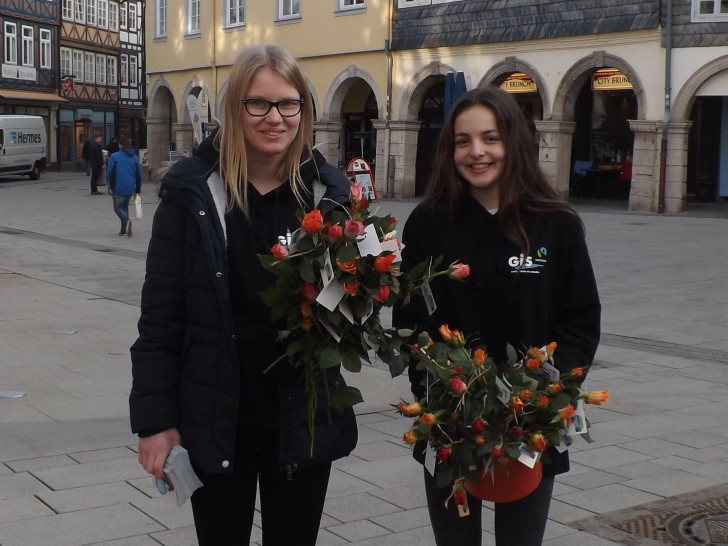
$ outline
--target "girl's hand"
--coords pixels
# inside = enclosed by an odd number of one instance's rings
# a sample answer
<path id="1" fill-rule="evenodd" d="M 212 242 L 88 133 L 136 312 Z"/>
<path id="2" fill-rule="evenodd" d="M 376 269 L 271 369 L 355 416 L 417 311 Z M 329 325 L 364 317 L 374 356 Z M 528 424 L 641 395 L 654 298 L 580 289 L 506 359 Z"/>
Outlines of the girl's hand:
<path id="1" fill-rule="evenodd" d="M 138 448 L 138 461 L 148 473 L 153 474 L 156 478 L 163 479 L 164 475 L 163 467 L 167 457 L 173 446 L 177 444 L 181 445 L 181 438 L 177 428 L 171 428 L 154 435 L 139 439 Z"/>

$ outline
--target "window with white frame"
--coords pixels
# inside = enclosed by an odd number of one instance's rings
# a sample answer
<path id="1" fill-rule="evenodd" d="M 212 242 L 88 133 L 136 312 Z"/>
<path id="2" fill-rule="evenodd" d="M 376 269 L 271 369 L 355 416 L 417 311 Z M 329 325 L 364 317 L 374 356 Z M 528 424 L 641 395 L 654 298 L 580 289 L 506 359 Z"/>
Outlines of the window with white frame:
<path id="1" fill-rule="evenodd" d="M 123 86 L 128 86 L 128 55 L 122 54 L 120 57 L 120 84 Z"/>
<path id="2" fill-rule="evenodd" d="M 72 74 L 78 82 L 84 81 L 84 59 L 83 52 L 78 50 L 72 50 L 72 57 L 73 67 Z"/>
<path id="3" fill-rule="evenodd" d="M 129 3 L 128 8 L 128 27 L 130 31 L 137 31 L 137 15 L 138 11 L 136 3 Z"/>
<path id="4" fill-rule="evenodd" d="M 71 50 L 67 48 L 60 48 L 60 62 L 61 78 L 65 78 L 69 76 L 74 76 L 72 68 L 71 54 Z"/>
<path id="5" fill-rule="evenodd" d="M 118 31 L 118 23 L 119 3 L 111 1 L 113 2 L 109 2 L 109 7 L 108 26 L 109 30 L 114 31 Z"/>
<path id="6" fill-rule="evenodd" d="M 715 22 L 728 21 L 728 0 L 692 0 L 692 22 Z"/>
<path id="7" fill-rule="evenodd" d="M 278 11 L 277 15 L 279 20 L 298 19 L 301 17 L 301 11 L 300 0 L 277 0 L 277 5 Z"/>
<path id="8" fill-rule="evenodd" d="M 85 72 L 85 81 L 88 83 L 95 83 L 95 54 L 90 52 L 84 52 L 85 64 L 84 68 Z"/>
<path id="9" fill-rule="evenodd" d="M 106 78 L 108 86 L 117 86 L 117 57 L 108 56 L 106 59 L 107 62 L 106 67 Z"/>
<path id="10" fill-rule="evenodd" d="M 62 18 L 66 20 L 73 20 L 74 4 L 74 0 L 63 0 L 62 5 Z"/>
<path id="11" fill-rule="evenodd" d="M 51 31 L 48 29 L 40 29 L 39 34 L 40 68 L 52 68 L 51 51 Z"/>
<path id="12" fill-rule="evenodd" d="M 226 0 L 226 26 L 230 27 L 241 26 L 245 24 L 245 0 Z"/>
<path id="13" fill-rule="evenodd" d="M 398 0 L 398 8 L 405 8 L 419 6 L 429 5 L 433 5 L 447 3 L 460 1 L 462 0 Z"/>
<path id="14" fill-rule="evenodd" d="M 339 10 L 345 10 L 361 8 L 365 7 L 365 0 L 339 0 Z"/>
<path id="15" fill-rule="evenodd" d="M 127 29 L 127 4 L 122 2 L 119 6 L 119 27 L 123 29 Z"/>
<path id="16" fill-rule="evenodd" d="M 187 34 L 199 34 L 201 29 L 200 24 L 200 0 L 187 0 Z"/>
<path id="17" fill-rule="evenodd" d="M 85 14 L 85 6 L 86 0 L 75 0 L 75 20 L 80 23 L 86 23 Z"/>
<path id="18" fill-rule="evenodd" d="M 133 55 L 129 57 L 129 83 L 130 87 L 136 87 L 138 84 L 138 58 Z"/>
<path id="19" fill-rule="evenodd" d="M 96 54 L 96 84 L 102 85 L 106 84 L 106 55 Z"/>
<path id="20" fill-rule="evenodd" d="M 104 29 L 108 28 L 108 0 L 98 0 L 97 5 L 97 15 L 98 27 Z"/>
<path id="21" fill-rule="evenodd" d="M 34 66 L 34 31 L 33 27 L 22 25 L 22 56 L 21 61 L 23 66 Z"/>
<path id="22" fill-rule="evenodd" d="M 86 21 L 88 25 L 92 26 L 96 26 L 97 24 L 96 10 L 97 2 L 96 0 L 87 0 L 87 4 L 86 8 L 87 10 L 86 17 Z"/>
<path id="23" fill-rule="evenodd" d="M 6 22 L 4 24 L 4 62 L 8 64 L 17 64 L 17 51 L 18 47 L 17 42 L 17 27 L 16 23 Z"/>
<path id="24" fill-rule="evenodd" d="M 167 36 L 167 0 L 156 0 L 155 19 L 155 37 L 162 38 Z"/>

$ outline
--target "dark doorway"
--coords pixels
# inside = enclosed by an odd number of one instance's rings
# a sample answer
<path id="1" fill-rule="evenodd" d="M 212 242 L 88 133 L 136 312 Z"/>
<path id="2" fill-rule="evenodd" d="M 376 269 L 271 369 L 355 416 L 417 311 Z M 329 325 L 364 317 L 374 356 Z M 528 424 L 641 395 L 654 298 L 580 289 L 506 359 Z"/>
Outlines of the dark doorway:
<path id="1" fill-rule="evenodd" d="M 687 173 L 687 200 L 697 202 L 716 202 L 718 177 L 720 146 L 720 128 L 722 112 L 722 97 L 698 97 L 692 109 L 690 119 L 693 123 L 689 133 Z"/>
<path id="2" fill-rule="evenodd" d="M 425 193 L 429 179 L 436 142 L 443 126 L 443 106 L 445 90 L 445 84 L 444 80 L 434 84 L 426 93 L 418 117 L 421 124 L 418 134 L 418 139 L 415 172 L 415 196 L 421 196 Z"/>

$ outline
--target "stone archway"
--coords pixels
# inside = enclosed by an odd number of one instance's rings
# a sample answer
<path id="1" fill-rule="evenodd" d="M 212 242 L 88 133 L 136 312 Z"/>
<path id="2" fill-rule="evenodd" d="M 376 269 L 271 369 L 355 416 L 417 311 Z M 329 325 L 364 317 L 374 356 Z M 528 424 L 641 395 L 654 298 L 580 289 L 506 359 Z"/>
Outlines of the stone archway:
<path id="1" fill-rule="evenodd" d="M 643 120 L 646 110 L 646 91 L 638 74 L 630 64 L 620 57 L 603 51 L 596 51 L 591 55 L 580 59 L 567 70 L 556 89 L 550 115 L 544 115 L 544 121 L 536 123 L 540 136 L 539 160 L 546 173 L 562 196 L 567 197 L 569 193 L 569 184 L 572 161 L 571 154 L 573 134 L 576 128 L 575 118 L 576 104 L 582 89 L 589 80 L 596 69 L 609 67 L 616 68 L 626 75 L 632 84 L 637 113 L 636 120 Z M 653 153 L 647 153 L 645 148 L 650 141 L 630 120 L 630 128 L 634 134 L 632 180 L 630 198 L 630 209 L 634 195 L 652 192 L 652 186 L 655 182 L 652 177 L 654 170 L 647 171 L 646 167 L 653 167 L 657 158 Z"/>
<path id="2" fill-rule="evenodd" d="M 169 160 L 169 151 L 174 143 L 173 124 L 177 123 L 178 115 L 176 103 L 171 88 L 164 78 L 159 78 L 153 85 L 149 93 L 148 117 L 146 121 L 147 129 L 148 160 L 153 179 L 155 173 L 161 168 L 164 162 Z"/>
<path id="3" fill-rule="evenodd" d="M 536 84 L 541 105 L 542 115 L 542 119 L 548 119 L 550 116 L 550 110 L 551 106 L 547 87 L 545 81 L 538 70 L 532 65 L 515 57 L 506 57 L 504 60 L 493 65 L 480 80 L 478 87 L 485 85 L 492 84 L 503 74 L 510 74 L 516 72 L 522 72 L 527 74 Z"/>

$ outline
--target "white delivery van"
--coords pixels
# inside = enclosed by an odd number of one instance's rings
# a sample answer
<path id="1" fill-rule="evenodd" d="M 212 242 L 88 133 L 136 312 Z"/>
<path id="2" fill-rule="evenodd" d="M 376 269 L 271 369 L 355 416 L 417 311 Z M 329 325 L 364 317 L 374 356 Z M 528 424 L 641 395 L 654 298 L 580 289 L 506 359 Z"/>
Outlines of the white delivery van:
<path id="1" fill-rule="evenodd" d="M 33 180 L 38 180 L 42 171 L 46 169 L 47 157 L 47 136 L 43 118 L 39 116 L 19 115 L 0 115 L 0 176 L 7 175 L 27 175 Z"/>

